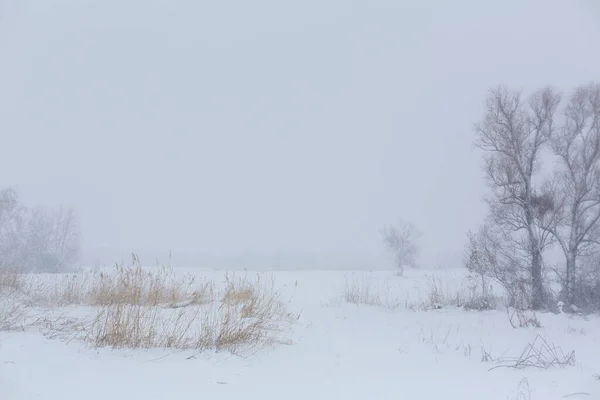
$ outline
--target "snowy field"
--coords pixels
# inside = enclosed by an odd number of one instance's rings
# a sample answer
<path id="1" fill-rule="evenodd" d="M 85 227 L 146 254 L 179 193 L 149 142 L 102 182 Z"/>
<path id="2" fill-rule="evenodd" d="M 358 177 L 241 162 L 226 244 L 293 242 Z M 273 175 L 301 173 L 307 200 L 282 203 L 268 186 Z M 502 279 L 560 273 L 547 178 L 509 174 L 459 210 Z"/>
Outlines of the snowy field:
<path id="1" fill-rule="evenodd" d="M 127 349 L 96 346 L 69 331 L 69 323 L 94 313 L 91 306 L 52 306 L 52 296 L 39 294 L 56 282 L 68 282 L 59 275 L 28 278 L 46 281 L 45 287 L 30 283 L 40 293 L 30 292 L 35 301 L 18 296 L 3 299 L 4 307 L 17 301 L 27 306 L 29 314 L 11 330 L 0 332 L 0 400 L 141 399 L 303 399 L 526 399 L 547 400 L 567 398 L 600 399 L 600 319 L 596 317 L 571 316 L 549 313 L 536 315 L 542 327 L 512 328 L 506 310 L 477 312 L 434 303 L 468 291 L 466 276 L 462 270 L 407 271 L 403 278 L 390 271 L 365 272 L 351 271 L 308 271 L 234 272 L 228 278 L 251 281 L 257 277 L 273 286 L 292 321 L 277 333 L 278 339 L 266 347 L 225 350 Z M 543 358 L 543 343 L 556 347 L 555 354 L 575 357 L 566 366 L 511 368 L 528 344 L 533 344 Z M 221 271 L 178 269 L 176 275 L 193 274 L 201 281 L 222 285 L 226 275 Z M 432 281 L 437 288 L 437 300 L 432 300 Z"/>

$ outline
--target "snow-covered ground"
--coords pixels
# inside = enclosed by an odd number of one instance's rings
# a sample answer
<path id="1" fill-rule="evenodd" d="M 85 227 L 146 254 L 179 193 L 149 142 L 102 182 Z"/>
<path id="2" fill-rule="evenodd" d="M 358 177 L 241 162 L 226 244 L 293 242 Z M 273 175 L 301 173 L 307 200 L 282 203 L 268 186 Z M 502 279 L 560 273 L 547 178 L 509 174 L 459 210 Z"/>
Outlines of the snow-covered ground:
<path id="1" fill-rule="evenodd" d="M 208 398 L 213 399 L 400 399 L 489 400 L 524 399 L 547 400 L 567 398 L 600 399 L 600 381 L 595 375 L 600 373 L 600 318 L 539 313 L 542 328 L 512 328 L 505 311 L 474 312 L 450 307 L 422 312 L 416 305 L 426 302 L 433 275 L 445 290 L 456 290 L 466 282 L 463 270 L 408 271 L 404 277 L 397 277 L 394 272 L 294 271 L 260 272 L 265 279 L 273 277 L 291 311 L 301 313 L 294 326 L 290 344 L 283 344 L 240 356 L 225 352 L 208 351 L 200 354 L 190 351 L 95 349 L 80 341 L 48 337 L 40 325 L 20 331 L 0 333 L 0 399 L 5 400 L 80 400 L 156 399 L 177 400 Z M 532 343 L 539 334 L 549 343 L 561 347 L 564 353 L 575 351 L 575 364 L 564 368 L 536 369 L 492 368 L 498 365 L 495 360 L 481 361 L 486 353 L 493 359 L 518 357 L 528 343 Z M 355 305 L 344 300 L 344 292 L 350 287 L 368 288 L 381 305 Z M 223 281 L 223 271 L 190 270 L 192 273 Z"/>

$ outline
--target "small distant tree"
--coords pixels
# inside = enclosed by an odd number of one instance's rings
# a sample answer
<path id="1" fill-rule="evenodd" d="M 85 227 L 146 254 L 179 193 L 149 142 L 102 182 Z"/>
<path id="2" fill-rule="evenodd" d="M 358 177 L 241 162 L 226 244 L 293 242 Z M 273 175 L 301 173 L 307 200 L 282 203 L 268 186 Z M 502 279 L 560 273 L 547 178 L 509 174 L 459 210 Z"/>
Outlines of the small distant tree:
<path id="1" fill-rule="evenodd" d="M 418 240 L 420 239 L 421 235 L 420 231 L 411 223 L 400 220 L 398 224 L 394 226 L 385 227 L 382 231 L 383 241 L 387 250 L 393 255 L 395 264 L 399 271 L 399 274 L 402 275 L 405 267 L 411 267 L 413 268 L 417 266 L 417 259 L 419 252 Z"/>

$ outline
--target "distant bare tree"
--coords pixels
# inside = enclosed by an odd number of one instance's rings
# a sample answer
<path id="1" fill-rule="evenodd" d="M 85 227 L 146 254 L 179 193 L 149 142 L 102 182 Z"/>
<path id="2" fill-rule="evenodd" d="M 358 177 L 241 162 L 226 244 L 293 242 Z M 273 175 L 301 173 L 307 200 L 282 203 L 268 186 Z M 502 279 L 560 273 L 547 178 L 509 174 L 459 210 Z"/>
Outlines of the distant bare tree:
<path id="1" fill-rule="evenodd" d="M 560 166 L 556 178 L 555 203 L 560 206 L 561 218 L 546 227 L 554 235 L 566 257 L 566 266 L 563 287 L 563 300 L 570 305 L 575 303 L 577 277 L 578 273 L 577 262 L 578 258 L 600 250 L 600 102 L 600 84 L 588 84 L 577 88 L 564 109 L 564 123 L 552 140 L 552 148 L 560 160 Z"/>
<path id="2" fill-rule="evenodd" d="M 529 260 L 528 270 L 530 275 L 531 297 L 531 305 L 533 309 L 540 309 L 545 305 L 546 295 L 543 279 L 543 249 L 548 245 L 551 238 L 540 226 L 538 219 L 540 215 L 538 192 L 534 184 L 534 178 L 538 170 L 542 150 L 549 142 L 554 132 L 554 117 L 561 98 L 552 89 L 547 88 L 537 91 L 525 102 L 520 92 L 512 92 L 503 86 L 490 91 L 487 101 L 487 109 L 483 121 L 476 125 L 477 138 L 476 145 L 485 152 L 486 171 L 492 192 L 487 201 L 491 212 L 491 223 L 503 228 L 504 233 L 511 229 L 514 237 L 510 240 L 527 248 Z"/>
<path id="3" fill-rule="evenodd" d="M 14 188 L 0 189 L 0 267 L 15 267 L 15 263 L 18 258 L 21 251 L 22 238 L 23 210 L 18 193 Z"/>
<path id="4" fill-rule="evenodd" d="M 0 190 L 0 267 L 6 267 L 35 272 L 58 272 L 71 268 L 78 258 L 80 246 L 76 216 L 72 209 L 29 209 L 21 205 L 18 193 L 13 188 Z"/>
<path id="5" fill-rule="evenodd" d="M 405 221 L 400 220 L 397 225 L 384 228 L 382 232 L 384 243 L 388 251 L 393 254 L 396 266 L 402 275 L 405 267 L 416 267 L 417 259 L 419 252 L 419 248 L 417 242 L 422 235 L 413 224 Z"/>
<path id="6" fill-rule="evenodd" d="M 20 205 L 20 200 L 17 191 L 13 188 L 5 188 L 0 190 L 0 227 L 4 224 L 7 219 L 10 219 L 10 215 L 14 214 Z"/>
<path id="7" fill-rule="evenodd" d="M 28 251 L 23 256 L 28 268 L 36 272 L 59 272 L 70 269 L 79 258 L 79 240 L 78 229 L 74 212 L 71 208 L 61 208 L 54 209 L 33 209 L 29 214 L 24 248 Z"/>

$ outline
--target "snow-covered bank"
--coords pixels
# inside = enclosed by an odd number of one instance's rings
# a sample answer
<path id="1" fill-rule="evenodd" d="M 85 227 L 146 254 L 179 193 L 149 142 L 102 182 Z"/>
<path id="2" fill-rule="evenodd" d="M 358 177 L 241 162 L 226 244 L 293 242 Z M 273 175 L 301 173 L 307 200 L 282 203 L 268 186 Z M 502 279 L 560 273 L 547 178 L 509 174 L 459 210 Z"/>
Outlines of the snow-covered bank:
<path id="1" fill-rule="evenodd" d="M 267 399 L 345 398 L 352 399 L 525 399 L 551 400 L 575 393 L 589 393 L 569 398 L 595 398 L 600 395 L 600 381 L 593 376 L 600 372 L 597 361 L 600 357 L 600 318 L 546 314 L 537 315 L 543 328 L 513 329 L 504 311 L 475 312 L 452 308 L 430 311 L 413 311 L 400 307 L 396 309 L 346 303 L 341 295 L 348 280 L 368 281 L 379 287 L 417 303 L 417 296 L 426 296 L 429 279 L 434 273 L 447 287 L 460 285 L 465 275 L 460 271 L 409 271 L 406 277 L 398 277 L 389 272 L 302 272 L 288 271 L 271 274 L 291 310 L 301 314 L 293 329 L 292 343 L 273 346 L 244 356 L 235 356 L 226 351 L 190 351 L 93 349 L 80 341 L 44 337 L 39 327 L 30 327 L 24 332 L 3 332 L 0 343 L 0 393 L 3 399 L 12 400 L 41 398 L 46 399 L 194 399 L 205 396 L 215 399 L 233 399 L 239 397 Z M 495 368 L 497 359 L 516 357 L 539 335 L 566 352 L 575 351 L 575 365 L 545 370 L 533 369 Z M 223 280 L 223 271 L 203 272 L 205 279 Z M 530 397 L 518 397 L 519 391 Z"/>

